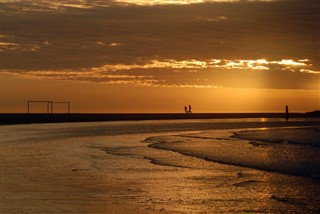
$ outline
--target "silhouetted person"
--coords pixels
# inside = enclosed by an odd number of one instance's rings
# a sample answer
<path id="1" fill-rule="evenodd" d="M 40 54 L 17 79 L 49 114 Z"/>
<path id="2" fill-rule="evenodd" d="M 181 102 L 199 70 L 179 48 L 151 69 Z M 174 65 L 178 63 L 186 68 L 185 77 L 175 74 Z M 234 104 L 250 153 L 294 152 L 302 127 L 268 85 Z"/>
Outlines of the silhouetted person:
<path id="1" fill-rule="evenodd" d="M 184 105 L 185 113 L 188 113 L 186 105 L 185 107 Z"/>
<path id="2" fill-rule="evenodd" d="M 189 105 L 189 109 L 188 112 L 191 113 L 192 113 L 191 109 L 191 105 Z"/>
<path id="3" fill-rule="evenodd" d="M 289 119 L 289 112 L 288 105 L 286 105 L 285 114 L 286 121 L 290 120 Z"/>

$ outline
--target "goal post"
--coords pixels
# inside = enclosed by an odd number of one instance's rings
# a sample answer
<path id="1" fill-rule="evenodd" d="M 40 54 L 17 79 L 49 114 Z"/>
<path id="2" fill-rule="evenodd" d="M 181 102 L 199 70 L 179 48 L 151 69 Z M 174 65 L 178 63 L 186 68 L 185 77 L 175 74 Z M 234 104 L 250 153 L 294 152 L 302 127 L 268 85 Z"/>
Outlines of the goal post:
<path id="1" fill-rule="evenodd" d="M 67 111 L 68 115 L 70 113 L 71 103 L 69 102 L 58 102 L 50 101 L 34 100 L 28 100 L 27 103 L 27 110 L 29 115 L 30 113 L 30 109 L 32 108 L 30 108 L 32 103 L 46 103 L 46 110 L 47 114 L 51 113 L 52 115 L 54 108 L 54 104 L 66 104 L 67 106 Z"/>
<path id="2" fill-rule="evenodd" d="M 40 101 L 36 100 L 35 102 L 35 100 L 29 101 L 31 100 L 27 101 L 27 104 L 28 114 L 30 114 L 30 105 L 33 103 L 46 103 L 47 114 L 48 113 L 50 113 L 50 107 L 52 110 L 52 101 Z"/>

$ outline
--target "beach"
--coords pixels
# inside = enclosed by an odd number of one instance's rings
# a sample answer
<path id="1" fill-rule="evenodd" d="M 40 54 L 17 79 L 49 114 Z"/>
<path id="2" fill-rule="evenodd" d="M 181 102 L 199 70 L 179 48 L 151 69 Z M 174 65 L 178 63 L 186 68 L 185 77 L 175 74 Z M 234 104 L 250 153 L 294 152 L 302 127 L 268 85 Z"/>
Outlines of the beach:
<path id="1" fill-rule="evenodd" d="M 319 170 L 320 162 L 319 137 L 320 121 L 316 119 L 298 119 L 287 122 L 282 119 L 251 118 L 245 119 L 121 121 L 111 122 L 36 124 L 1 126 L 1 213 L 247 213 L 251 212 L 262 213 L 319 213 L 320 196 Z"/>

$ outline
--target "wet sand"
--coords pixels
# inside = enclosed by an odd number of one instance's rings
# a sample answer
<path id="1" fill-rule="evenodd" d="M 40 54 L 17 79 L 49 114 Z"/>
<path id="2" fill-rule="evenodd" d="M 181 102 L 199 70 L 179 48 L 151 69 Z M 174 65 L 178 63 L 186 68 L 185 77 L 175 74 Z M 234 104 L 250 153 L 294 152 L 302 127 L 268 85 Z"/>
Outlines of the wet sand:
<path id="1" fill-rule="evenodd" d="M 80 136 L 69 134 L 76 130 L 80 130 L 85 124 L 78 124 L 71 127 L 67 125 L 47 124 L 46 126 L 38 125 L 1 126 L 2 138 L 1 143 L 1 213 L 218 213 L 239 213 L 254 212 L 265 213 L 288 212 L 317 212 L 319 201 L 314 195 L 319 193 L 319 183 L 313 180 L 302 177 L 270 172 L 214 162 L 163 149 L 155 149 L 152 145 L 160 139 L 178 135 L 199 134 L 203 136 L 203 132 L 195 131 L 164 133 L 146 133 L 107 135 L 93 134 L 89 136 Z M 204 135 L 211 137 L 225 137 L 229 130 L 212 130 Z M 99 126 L 91 126 L 91 132 Z M 114 123 L 120 128 L 122 124 Z"/>
<path id="2" fill-rule="evenodd" d="M 93 139 L 81 139 L 80 143 L 78 139 L 61 140 L 53 142 L 36 143 L 32 145 L 26 144 L 22 145 L 2 146 L 2 153 L 1 184 L 2 188 L 1 197 L 1 213 L 138 213 L 149 213 L 150 207 L 151 206 L 135 203 L 136 192 L 139 192 L 139 180 L 127 178 L 126 174 L 131 172 L 119 171 L 116 169 L 123 164 L 130 168 L 130 164 L 126 158 L 109 157 L 105 152 L 91 144 L 93 141 L 100 148 L 99 141 L 104 141 L 103 137 Z M 141 162 L 148 162 L 145 159 Z M 112 140 L 119 140 L 115 138 Z"/>

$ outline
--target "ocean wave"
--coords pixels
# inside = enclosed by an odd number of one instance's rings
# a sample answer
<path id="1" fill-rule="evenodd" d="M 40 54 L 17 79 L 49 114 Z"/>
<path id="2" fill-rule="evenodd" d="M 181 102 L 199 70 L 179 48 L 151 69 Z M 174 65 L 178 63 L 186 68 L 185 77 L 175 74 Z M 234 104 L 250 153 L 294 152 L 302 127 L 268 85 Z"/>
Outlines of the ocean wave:
<path id="1" fill-rule="evenodd" d="M 258 129 L 231 131 L 206 131 L 206 132 L 181 135 L 162 136 L 148 138 L 146 141 L 150 142 L 150 147 L 164 150 L 168 150 L 180 153 L 184 155 L 200 158 L 208 161 L 256 169 L 261 170 L 294 175 L 303 176 L 316 179 L 320 179 L 320 155 L 319 142 L 320 136 L 319 127 L 314 127 L 310 128 L 290 128 Z"/>

